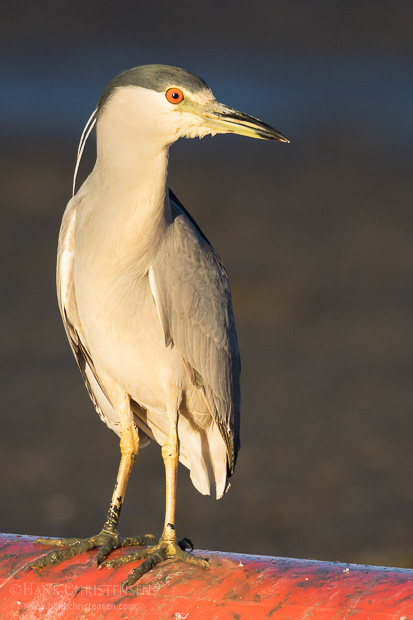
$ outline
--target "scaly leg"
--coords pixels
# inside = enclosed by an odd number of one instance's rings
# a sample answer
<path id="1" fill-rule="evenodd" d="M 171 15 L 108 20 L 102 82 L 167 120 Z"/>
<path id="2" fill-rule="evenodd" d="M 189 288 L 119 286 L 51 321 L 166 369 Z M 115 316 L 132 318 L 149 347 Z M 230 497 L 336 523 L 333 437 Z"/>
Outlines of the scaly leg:
<path id="1" fill-rule="evenodd" d="M 127 579 L 122 584 L 123 589 L 131 586 L 141 577 L 161 562 L 168 559 L 177 559 L 195 565 L 204 567 L 208 566 L 208 560 L 191 556 L 182 549 L 176 539 L 175 519 L 177 472 L 179 456 L 178 447 L 177 424 L 178 406 L 168 411 L 170 418 L 170 428 L 166 442 L 162 447 L 162 456 L 164 461 L 166 478 L 166 498 L 165 521 L 162 535 L 158 544 L 152 547 L 134 552 L 120 558 L 105 561 L 100 565 L 112 568 L 130 562 L 146 558 L 142 564 L 131 572 Z"/>
<path id="2" fill-rule="evenodd" d="M 40 569 L 58 563 L 95 548 L 99 547 L 94 563 L 99 566 L 111 551 L 119 547 L 130 546 L 139 546 L 157 543 L 156 539 L 151 534 L 138 537 L 124 538 L 120 537 L 117 529 L 121 510 L 125 495 L 128 481 L 139 451 L 139 435 L 134 425 L 130 407 L 129 397 L 125 393 L 119 405 L 125 415 L 120 415 L 121 423 L 121 438 L 120 442 L 121 458 L 116 482 L 106 520 L 99 534 L 83 539 L 70 538 L 64 539 L 50 539 L 38 538 L 35 542 L 42 545 L 66 547 L 52 552 L 28 564 L 25 569 Z"/>

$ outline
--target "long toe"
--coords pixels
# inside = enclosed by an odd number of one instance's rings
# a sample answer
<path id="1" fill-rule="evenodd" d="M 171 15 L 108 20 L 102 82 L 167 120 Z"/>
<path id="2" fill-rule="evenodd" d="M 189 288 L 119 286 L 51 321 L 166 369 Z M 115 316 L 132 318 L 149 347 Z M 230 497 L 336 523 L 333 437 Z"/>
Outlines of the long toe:
<path id="1" fill-rule="evenodd" d="M 39 537 L 34 540 L 35 545 L 59 547 L 65 547 L 77 543 L 81 542 L 85 539 L 77 538 L 47 538 Z"/>
<path id="2" fill-rule="evenodd" d="M 77 555 L 87 552 L 98 545 L 96 540 L 98 536 L 96 536 L 85 539 L 76 541 L 65 548 L 52 551 L 40 558 L 27 564 L 24 569 L 41 569 L 47 566 L 51 566 L 72 558 Z"/>
<path id="3" fill-rule="evenodd" d="M 169 559 L 175 559 L 181 561 L 200 567 L 208 567 L 208 560 L 204 558 L 195 557 L 182 550 L 178 543 L 170 542 L 162 542 L 152 547 L 135 552 L 119 558 L 105 561 L 102 565 L 108 568 L 113 568 L 133 561 L 144 560 L 141 565 L 134 569 L 122 584 L 122 588 L 126 589 L 131 586 L 145 574 L 151 570 L 160 563 Z"/>
<path id="4" fill-rule="evenodd" d="M 158 540 L 151 534 L 146 534 L 142 536 L 121 538 L 120 547 L 131 546 L 141 546 L 152 545 L 157 544 Z"/>
<path id="5" fill-rule="evenodd" d="M 40 569 L 54 565 L 96 548 L 99 548 L 95 558 L 95 565 L 100 566 L 111 551 L 117 548 L 127 546 L 141 546 L 156 543 L 156 539 L 151 535 L 146 535 L 137 537 L 121 538 L 116 530 L 112 531 L 102 530 L 99 534 L 83 539 L 48 539 L 40 538 L 35 541 L 38 544 L 49 546 L 57 546 L 62 547 L 65 543 L 67 547 L 51 551 L 44 556 L 27 564 L 24 570 L 33 569 Z"/>
<path id="6" fill-rule="evenodd" d="M 115 536 L 103 532 L 97 536 L 100 540 L 100 545 L 94 560 L 95 566 L 99 567 L 112 550 L 117 549 L 120 545 L 120 538 L 118 534 Z"/>
<path id="7" fill-rule="evenodd" d="M 99 568 L 105 567 L 110 569 L 115 568 L 124 564 L 132 562 L 141 560 L 145 558 L 151 554 L 153 548 L 149 548 L 145 549 L 141 549 L 123 556 L 103 561 Z"/>

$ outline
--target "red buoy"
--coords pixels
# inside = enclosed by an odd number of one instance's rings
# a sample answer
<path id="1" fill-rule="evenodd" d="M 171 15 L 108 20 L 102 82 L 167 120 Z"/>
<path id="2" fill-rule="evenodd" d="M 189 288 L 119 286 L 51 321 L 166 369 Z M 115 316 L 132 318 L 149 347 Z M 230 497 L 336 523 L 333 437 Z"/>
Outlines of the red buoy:
<path id="1" fill-rule="evenodd" d="M 122 590 L 120 585 L 137 563 L 122 566 L 113 570 L 105 568 L 98 570 L 94 564 L 95 550 L 41 571 L 23 570 L 26 564 L 51 550 L 34 544 L 35 537 L 0 534 L 0 618 L 5 620 L 18 619 L 28 620 L 43 619 L 64 620 L 84 618 L 122 620 L 145 618 L 152 620 L 245 620 L 270 618 L 274 620 L 298 620 L 302 619 L 409 620 L 413 620 L 413 570 L 316 561 L 204 551 L 193 552 L 210 560 L 209 568 L 205 569 L 170 560 L 161 564 L 140 579 L 131 589 Z M 111 557 L 127 553 L 126 548 L 114 551 Z"/>

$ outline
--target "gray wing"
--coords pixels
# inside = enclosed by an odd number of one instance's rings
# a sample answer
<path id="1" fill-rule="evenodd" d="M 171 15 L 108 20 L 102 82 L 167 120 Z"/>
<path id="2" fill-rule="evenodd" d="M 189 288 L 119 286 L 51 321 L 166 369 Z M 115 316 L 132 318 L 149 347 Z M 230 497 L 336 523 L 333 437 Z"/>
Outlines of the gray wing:
<path id="1" fill-rule="evenodd" d="M 203 390 L 207 406 L 218 425 L 227 447 L 229 474 L 233 473 L 240 444 L 239 430 L 240 422 L 240 360 L 228 278 L 221 260 L 200 229 L 175 196 L 170 193 L 172 222 L 158 255 L 163 258 L 152 265 L 152 280 L 156 291 L 154 295 L 164 332 L 166 346 L 176 346 L 184 361 L 193 383 Z"/>

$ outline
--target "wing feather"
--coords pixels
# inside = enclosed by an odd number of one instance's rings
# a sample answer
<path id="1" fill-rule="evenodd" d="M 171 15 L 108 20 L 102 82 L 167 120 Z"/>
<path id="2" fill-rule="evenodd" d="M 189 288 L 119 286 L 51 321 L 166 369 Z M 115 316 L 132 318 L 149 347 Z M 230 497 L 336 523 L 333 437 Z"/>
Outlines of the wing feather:
<path id="1" fill-rule="evenodd" d="M 194 383 L 201 385 L 207 405 L 214 419 L 218 424 L 227 447 L 229 472 L 233 472 L 239 447 L 240 397 L 240 361 L 228 278 L 221 260 L 209 242 L 175 196 L 171 194 L 172 221 L 159 254 L 161 258 L 151 266 L 150 283 L 160 319 L 165 335 L 165 342 L 177 348 Z"/>

